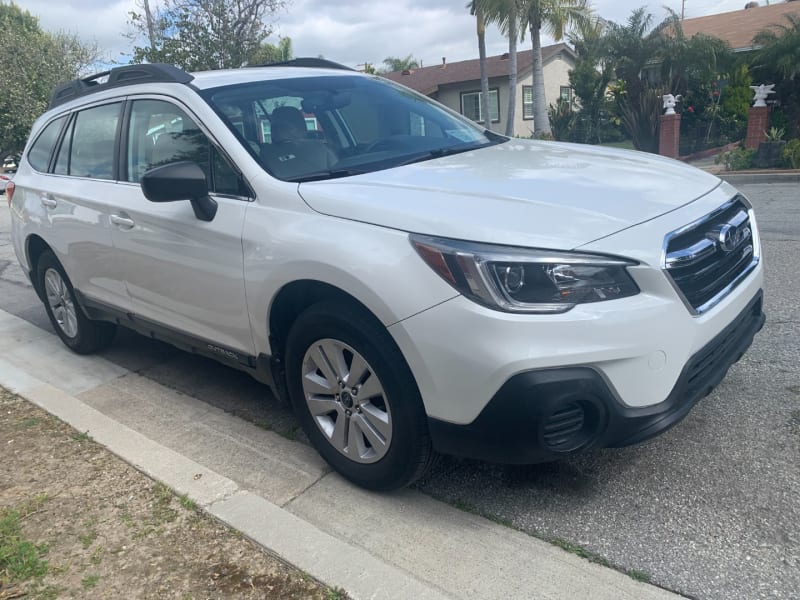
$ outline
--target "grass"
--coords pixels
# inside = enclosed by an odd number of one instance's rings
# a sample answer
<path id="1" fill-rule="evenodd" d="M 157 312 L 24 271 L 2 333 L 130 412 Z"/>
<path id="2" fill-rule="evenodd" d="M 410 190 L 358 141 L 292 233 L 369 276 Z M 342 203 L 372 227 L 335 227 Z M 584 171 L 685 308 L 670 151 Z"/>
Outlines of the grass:
<path id="1" fill-rule="evenodd" d="M 185 494 L 178 496 L 180 504 L 186 509 L 192 511 L 197 511 L 198 507 L 196 503 L 192 500 Z"/>
<path id="2" fill-rule="evenodd" d="M 88 430 L 87 432 L 73 434 L 72 438 L 74 441 L 81 442 L 85 442 L 92 441 L 92 437 L 88 434 Z"/>
<path id="3" fill-rule="evenodd" d="M 326 590 L 326 600 L 347 600 L 349 597 L 346 591 L 339 588 L 335 588 Z"/>
<path id="4" fill-rule="evenodd" d="M 47 553 L 47 546 L 43 544 L 36 545 L 24 537 L 21 530 L 21 521 L 22 517 L 19 511 L 5 509 L 0 512 L 0 583 L 20 582 L 30 579 L 44 576 L 48 569 L 48 563 L 42 557 Z"/>
<path id="5" fill-rule="evenodd" d="M 100 576 L 95 574 L 93 575 L 89 575 L 85 577 L 81 580 L 81 583 L 84 588 L 89 589 L 95 587 L 99 581 Z"/>

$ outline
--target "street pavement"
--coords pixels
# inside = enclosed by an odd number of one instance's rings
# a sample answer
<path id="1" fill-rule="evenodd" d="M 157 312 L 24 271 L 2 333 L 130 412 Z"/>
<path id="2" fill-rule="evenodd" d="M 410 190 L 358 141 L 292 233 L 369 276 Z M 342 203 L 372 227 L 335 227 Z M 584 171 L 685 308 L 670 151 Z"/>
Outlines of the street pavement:
<path id="1" fill-rule="evenodd" d="M 513 527 L 507 538 L 517 544 L 520 531 L 580 548 L 664 587 L 691 597 L 720 599 L 797 598 L 800 594 L 800 340 L 800 283 L 797 264 L 800 257 L 800 185 L 741 185 L 757 209 L 767 267 L 765 296 L 768 322 L 749 352 L 729 373 L 725 381 L 671 432 L 637 447 L 601 451 L 558 463 L 525 467 L 511 467 L 445 458 L 417 488 L 424 494 Z M 103 356 L 109 365 L 109 389 L 82 390 L 77 379 L 72 391 L 86 404 L 171 448 L 180 449 L 219 473 L 230 467 L 237 476 L 233 480 L 334 536 L 411 570 L 412 558 L 394 540 L 413 538 L 416 523 L 404 494 L 381 497 L 352 490 L 308 456 L 292 413 L 251 378 L 210 361 L 125 331 Z M 2 209 L 0 219 L 0 309 L 52 332 L 43 308 L 15 263 L 8 238 L 8 212 Z M 219 457 L 202 439 L 225 414 L 225 427 L 247 429 L 249 438 L 268 445 L 260 453 L 255 443 L 239 456 Z M 401 510 L 387 536 L 370 535 L 360 514 L 355 521 L 347 516 L 348 504 L 336 504 L 343 497 L 356 497 L 370 515 Z M 296 466 L 269 462 L 269 446 L 277 433 L 300 450 Z M 413 506 L 430 516 L 438 514 L 440 504 L 414 497 Z M 169 410 L 154 390 L 179 392 L 180 401 Z M 446 590 L 447 572 L 424 575 Z M 176 429 L 170 421 L 188 413 L 194 417 Z M 129 398 L 129 402 L 109 402 L 111 396 Z M 36 360 L 36 341 L 30 351 L 30 361 Z M 522 586 L 520 597 L 534 597 Z M 447 530 L 432 533 L 447 539 Z M 292 485 L 276 484 L 281 477 Z M 254 423 L 263 434 L 252 433 Z"/>

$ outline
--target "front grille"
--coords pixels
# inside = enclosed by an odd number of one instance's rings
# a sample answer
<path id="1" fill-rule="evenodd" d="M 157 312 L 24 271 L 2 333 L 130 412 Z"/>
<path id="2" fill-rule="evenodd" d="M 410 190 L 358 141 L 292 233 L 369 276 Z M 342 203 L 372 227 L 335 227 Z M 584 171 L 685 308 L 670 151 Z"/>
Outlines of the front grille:
<path id="1" fill-rule="evenodd" d="M 737 196 L 730 202 L 701 220 L 667 236 L 664 268 L 694 313 L 701 313 L 712 307 L 728 294 L 758 263 L 753 229 L 750 219 L 749 209 L 742 198 Z"/>
<path id="2" fill-rule="evenodd" d="M 749 341 L 743 343 L 747 338 L 751 338 L 761 327 L 763 320 L 761 295 L 759 295 L 728 327 L 693 357 L 686 371 L 685 396 L 691 398 L 698 398 L 702 396 L 719 383 L 730 365 L 737 360 L 749 345 Z"/>

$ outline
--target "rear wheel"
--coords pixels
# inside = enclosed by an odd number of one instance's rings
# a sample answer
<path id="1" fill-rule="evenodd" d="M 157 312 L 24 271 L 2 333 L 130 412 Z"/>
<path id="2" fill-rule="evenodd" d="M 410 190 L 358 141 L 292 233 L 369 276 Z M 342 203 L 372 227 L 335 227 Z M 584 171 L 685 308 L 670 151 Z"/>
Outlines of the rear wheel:
<path id="1" fill-rule="evenodd" d="M 108 322 L 90 320 L 83 312 L 77 303 L 72 285 L 61 264 L 52 252 L 46 250 L 40 257 L 37 264 L 37 283 L 44 296 L 44 302 L 47 314 L 57 334 L 67 347 L 80 354 L 89 354 L 106 347 L 111 343 L 116 331 L 116 325 Z"/>
<path id="2" fill-rule="evenodd" d="M 322 302 L 311 307 L 300 315 L 290 330 L 287 342 L 286 363 L 289 394 L 304 431 L 320 454 L 342 475 L 357 484 L 370 489 L 387 490 L 405 486 L 420 477 L 429 466 L 433 457 L 422 400 L 409 367 L 387 330 L 369 314 L 344 302 Z"/>

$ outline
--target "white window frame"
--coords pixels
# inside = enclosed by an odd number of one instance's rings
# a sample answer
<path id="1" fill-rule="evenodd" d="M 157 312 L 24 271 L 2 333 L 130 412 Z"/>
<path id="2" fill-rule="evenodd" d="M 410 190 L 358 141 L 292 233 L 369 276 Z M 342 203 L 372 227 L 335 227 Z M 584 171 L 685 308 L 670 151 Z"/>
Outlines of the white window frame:
<path id="1" fill-rule="evenodd" d="M 481 91 L 472 91 L 468 92 L 462 92 L 460 95 L 460 110 L 461 114 L 470 118 L 472 118 L 466 114 L 464 108 L 464 101 L 465 97 L 470 96 L 477 95 L 478 101 L 477 102 L 479 120 L 471 119 L 478 123 L 484 123 L 484 117 L 482 113 Z M 496 109 L 497 118 L 492 118 L 491 123 L 497 123 L 500 121 L 499 88 L 493 88 L 489 90 L 489 104 L 490 116 L 492 112 L 492 106 Z"/>

